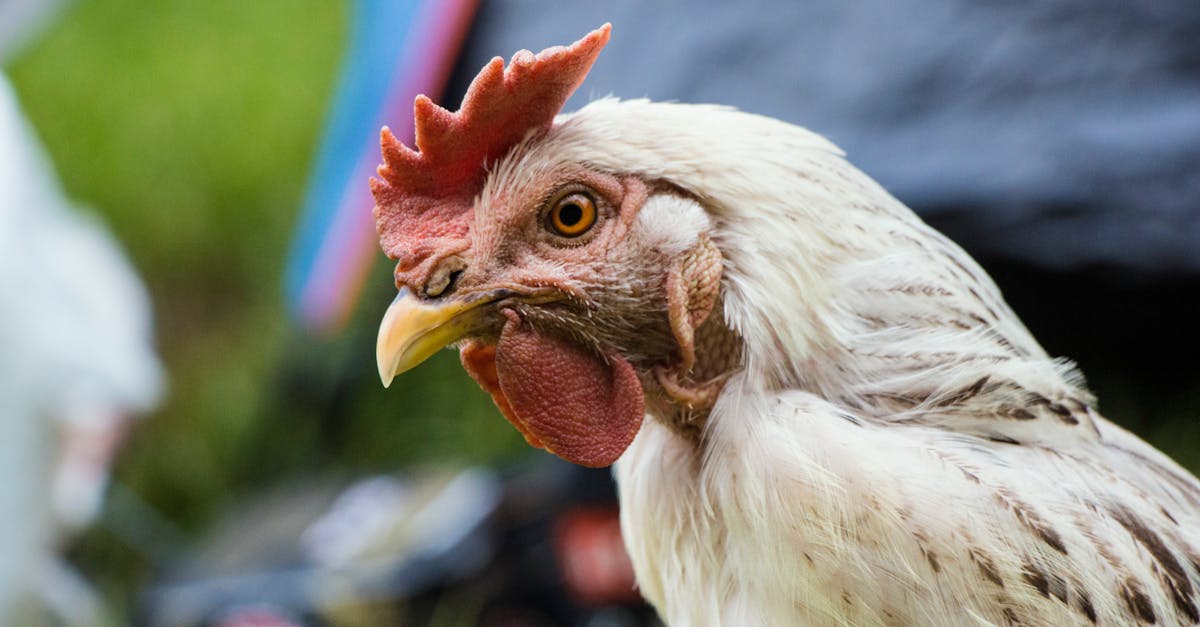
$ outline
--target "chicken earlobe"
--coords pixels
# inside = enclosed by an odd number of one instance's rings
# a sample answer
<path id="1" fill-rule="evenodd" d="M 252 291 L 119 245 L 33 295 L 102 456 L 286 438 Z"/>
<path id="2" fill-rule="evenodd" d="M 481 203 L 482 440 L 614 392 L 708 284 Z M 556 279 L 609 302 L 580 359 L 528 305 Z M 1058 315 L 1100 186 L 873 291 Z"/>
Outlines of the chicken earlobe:
<path id="1" fill-rule="evenodd" d="M 502 413 L 526 438 L 531 445 L 543 448 L 573 463 L 590 467 L 605 467 L 615 462 L 632 442 L 641 426 L 645 411 L 645 402 L 641 384 L 631 364 L 618 354 L 598 355 L 588 347 L 536 332 L 513 311 L 504 311 L 509 318 L 495 347 L 472 341 L 461 350 L 462 363 L 468 372 L 493 399 Z"/>
<path id="2" fill-rule="evenodd" d="M 688 375 L 695 364 L 695 332 L 708 317 L 719 296 L 723 256 L 707 234 L 701 234 L 693 248 L 674 262 L 667 276 L 665 289 L 667 298 L 668 314 L 672 331 L 679 346 L 680 356 L 679 375 Z"/>
<path id="3" fill-rule="evenodd" d="M 654 376 L 658 385 L 673 404 L 687 409 L 686 413 L 674 412 L 676 425 L 691 433 L 703 427 L 700 423 L 686 424 L 702 418 L 714 404 L 728 372 L 697 372 L 697 332 L 708 319 L 720 299 L 720 283 L 723 267 L 723 257 L 719 249 L 708 235 L 702 233 L 693 247 L 672 263 L 665 280 L 665 290 L 669 323 L 678 347 L 678 361 L 654 367 Z M 705 363 L 699 370 L 711 370 L 710 363 Z M 706 355 L 706 362 L 710 362 L 713 355 Z"/>

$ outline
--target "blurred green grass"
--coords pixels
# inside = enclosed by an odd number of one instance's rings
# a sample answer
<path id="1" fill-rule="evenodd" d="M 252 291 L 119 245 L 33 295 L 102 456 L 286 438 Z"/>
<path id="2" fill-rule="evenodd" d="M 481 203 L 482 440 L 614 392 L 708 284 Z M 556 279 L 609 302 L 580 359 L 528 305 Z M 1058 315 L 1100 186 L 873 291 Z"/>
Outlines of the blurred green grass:
<path id="1" fill-rule="evenodd" d="M 67 192 L 102 215 L 144 276 L 155 304 L 159 343 L 170 372 L 171 394 L 162 411 L 140 429 L 121 469 L 132 484 L 147 487 L 151 497 L 184 523 L 199 519 L 208 497 L 227 490 L 233 479 L 226 472 L 229 451 L 254 423 L 255 409 L 277 345 L 287 327 L 279 295 L 283 257 L 344 40 L 345 8 L 339 3 L 312 1 L 210 2 L 99 0 L 74 3 L 50 32 L 12 66 L 11 74 L 23 105 L 50 152 Z"/>
<path id="2" fill-rule="evenodd" d="M 371 329 L 390 300 L 390 281 L 382 260 L 373 281 L 378 299 L 365 299 L 351 333 L 325 341 L 292 330 L 283 306 L 280 275 L 347 37 L 348 3 L 315 0 L 189 1 L 87 0 L 69 5 L 59 21 L 6 69 L 69 194 L 100 214 L 127 250 L 148 285 L 155 306 L 159 346 L 169 371 L 170 393 L 162 407 L 137 428 L 120 461 L 116 476 L 176 525 L 195 536 L 235 499 L 270 481 L 294 474 L 385 469 L 432 459 L 469 461 L 506 459 L 521 454 L 520 437 L 499 417 L 447 352 L 385 394 L 374 375 Z M 154 566 L 102 531 L 92 530 L 80 543 L 77 560 L 112 593 L 129 594 Z"/>

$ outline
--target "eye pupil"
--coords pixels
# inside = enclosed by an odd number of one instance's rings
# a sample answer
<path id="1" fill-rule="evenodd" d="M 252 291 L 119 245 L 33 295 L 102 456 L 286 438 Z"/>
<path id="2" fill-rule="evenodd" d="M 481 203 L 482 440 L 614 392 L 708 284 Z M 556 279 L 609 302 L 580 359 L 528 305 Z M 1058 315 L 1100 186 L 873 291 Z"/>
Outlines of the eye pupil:
<path id="1" fill-rule="evenodd" d="M 585 193 L 576 192 L 562 197 L 554 204 L 547 221 L 547 227 L 559 236 L 571 238 L 579 237 L 588 231 L 596 223 L 598 211 L 595 202 L 591 196 Z"/>
<path id="2" fill-rule="evenodd" d="M 571 227 L 575 226 L 580 223 L 583 218 L 583 209 L 577 204 L 572 203 L 563 206 L 559 212 L 559 219 L 564 226 Z"/>

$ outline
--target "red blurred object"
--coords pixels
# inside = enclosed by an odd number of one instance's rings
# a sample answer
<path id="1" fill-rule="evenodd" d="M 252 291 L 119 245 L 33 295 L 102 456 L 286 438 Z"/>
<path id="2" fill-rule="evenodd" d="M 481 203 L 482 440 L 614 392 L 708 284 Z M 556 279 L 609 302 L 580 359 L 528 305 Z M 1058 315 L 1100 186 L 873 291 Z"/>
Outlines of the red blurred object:
<path id="1" fill-rule="evenodd" d="M 572 598 L 583 605 L 593 606 L 641 603 L 642 599 L 637 591 L 633 568 L 625 548 L 621 534 L 618 509 L 614 507 L 580 507 L 569 510 L 557 519 L 554 532 L 554 543 L 564 584 Z"/>

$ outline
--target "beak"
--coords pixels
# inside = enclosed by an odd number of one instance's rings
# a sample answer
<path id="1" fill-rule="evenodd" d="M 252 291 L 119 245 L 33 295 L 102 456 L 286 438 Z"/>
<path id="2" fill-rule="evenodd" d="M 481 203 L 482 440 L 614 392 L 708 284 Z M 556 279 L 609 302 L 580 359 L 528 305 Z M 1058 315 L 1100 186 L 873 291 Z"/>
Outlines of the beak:
<path id="1" fill-rule="evenodd" d="M 395 376 L 416 366 L 444 347 L 462 338 L 477 329 L 486 310 L 483 306 L 495 300 L 492 294 L 480 294 L 473 298 L 432 303 L 418 299 L 403 287 L 384 315 L 377 338 L 377 362 L 382 383 L 387 388 Z"/>

